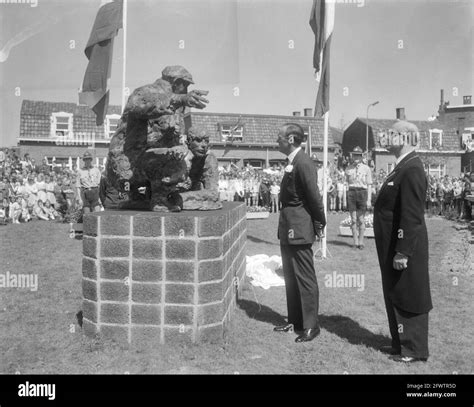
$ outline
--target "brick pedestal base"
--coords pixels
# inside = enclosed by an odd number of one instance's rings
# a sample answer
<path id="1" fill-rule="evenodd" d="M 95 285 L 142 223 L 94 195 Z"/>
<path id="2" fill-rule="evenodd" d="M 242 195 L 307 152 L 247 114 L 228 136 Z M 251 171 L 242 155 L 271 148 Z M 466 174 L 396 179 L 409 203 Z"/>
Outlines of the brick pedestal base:
<path id="1" fill-rule="evenodd" d="M 86 335 L 91 336 L 97 335 L 124 343 L 142 345 L 154 345 L 182 340 L 192 342 L 221 340 L 232 313 L 245 270 L 246 214 L 245 204 L 239 203 L 224 203 L 223 209 L 203 212 L 162 213 L 127 211 L 105 211 L 84 215 L 84 223 L 82 279 L 83 301 L 83 328 Z"/>

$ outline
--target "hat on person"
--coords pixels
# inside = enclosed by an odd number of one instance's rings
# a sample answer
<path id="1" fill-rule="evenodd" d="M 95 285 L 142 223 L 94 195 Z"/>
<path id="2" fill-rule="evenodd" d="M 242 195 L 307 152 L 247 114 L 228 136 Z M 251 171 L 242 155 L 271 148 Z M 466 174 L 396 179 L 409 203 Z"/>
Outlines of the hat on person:
<path id="1" fill-rule="evenodd" d="M 321 163 L 324 162 L 320 159 L 318 157 L 316 153 L 314 153 L 311 155 L 311 159 L 315 162 L 317 163 Z"/>
<path id="2" fill-rule="evenodd" d="M 175 65 L 173 66 L 168 66 L 163 69 L 162 74 L 162 78 L 167 81 L 171 83 L 175 83 L 173 82 L 178 79 L 182 79 L 191 84 L 194 84 L 192 77 L 192 75 L 183 67 L 179 65 Z"/>
<path id="3" fill-rule="evenodd" d="M 356 146 L 351 153 L 353 155 L 363 155 L 363 150 L 358 146 Z"/>
<path id="4" fill-rule="evenodd" d="M 88 151 L 86 151 L 83 155 L 83 160 L 88 159 L 92 159 L 92 154 Z"/>

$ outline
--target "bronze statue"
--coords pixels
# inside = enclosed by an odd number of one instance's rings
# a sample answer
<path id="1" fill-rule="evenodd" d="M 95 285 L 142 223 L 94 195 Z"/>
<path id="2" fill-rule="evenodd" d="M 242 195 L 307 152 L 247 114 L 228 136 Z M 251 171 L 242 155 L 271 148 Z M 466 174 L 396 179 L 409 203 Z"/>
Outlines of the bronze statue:
<path id="1" fill-rule="evenodd" d="M 188 153 L 185 158 L 187 164 L 188 176 L 185 182 L 178 185 L 179 194 L 182 200 L 182 206 L 184 210 L 209 210 L 220 209 L 222 205 L 219 198 L 218 182 L 219 178 L 217 157 L 209 150 L 209 137 L 203 129 L 192 127 L 187 131 L 187 137 Z"/>
<path id="2" fill-rule="evenodd" d="M 182 200 L 178 194 L 177 184 L 185 182 L 189 176 L 192 180 L 200 177 L 195 174 L 197 166 L 188 167 L 185 157 L 190 160 L 184 134 L 184 112 L 186 107 L 203 109 L 209 101 L 202 96 L 207 95 L 207 91 L 193 90 L 188 93 L 187 89 L 189 85 L 194 83 L 191 74 L 181 66 L 168 66 L 162 72 L 162 77 L 151 84 L 138 88 L 130 95 L 117 130 L 111 140 L 107 165 L 108 180 L 114 186 L 128 195 L 129 199 L 125 202 L 120 204 L 120 208 L 135 209 L 150 209 L 154 211 L 165 212 L 171 211 L 176 212 L 194 205 L 185 203 L 197 200 L 186 194 Z M 204 203 L 206 193 L 201 193 L 202 205 L 203 209 L 215 209 L 216 203 L 213 193 L 208 195 L 212 203 L 209 208 Z M 193 176 L 187 173 L 193 171 Z"/>

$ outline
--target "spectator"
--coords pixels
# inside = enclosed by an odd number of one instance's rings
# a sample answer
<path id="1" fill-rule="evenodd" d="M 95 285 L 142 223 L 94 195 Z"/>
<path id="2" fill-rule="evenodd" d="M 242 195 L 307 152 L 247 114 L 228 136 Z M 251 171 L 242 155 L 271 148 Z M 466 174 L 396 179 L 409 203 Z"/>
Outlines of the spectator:
<path id="1" fill-rule="evenodd" d="M 92 156 L 90 152 L 86 151 L 83 156 L 84 165 L 83 169 L 79 169 L 77 172 L 77 179 L 76 183 L 77 193 L 77 197 L 79 204 L 83 206 L 83 213 L 99 211 L 100 209 L 99 194 L 99 190 L 101 175 L 100 170 L 92 165 Z"/>
<path id="2" fill-rule="evenodd" d="M 20 219 L 22 215 L 22 197 L 18 196 L 15 201 L 14 199 L 13 201 L 13 196 L 9 207 L 10 219 L 11 219 L 13 224 L 18 224 L 20 223 Z"/>
<path id="3" fill-rule="evenodd" d="M 33 174 L 29 174 L 27 180 L 26 184 L 24 186 L 23 190 L 26 195 L 27 193 L 27 203 L 29 208 L 33 208 L 36 204 L 38 197 L 38 189 L 36 184 L 35 179 Z"/>
<path id="4" fill-rule="evenodd" d="M 38 176 L 36 184 L 38 191 L 37 199 L 42 201 L 43 203 L 47 200 L 46 187 L 45 178 L 43 174 L 41 172 Z"/>
<path id="5" fill-rule="evenodd" d="M 276 181 L 273 181 L 270 187 L 271 205 L 271 212 L 274 213 L 278 213 L 279 211 L 279 201 L 280 187 L 277 183 Z"/>
<path id="6" fill-rule="evenodd" d="M 50 217 L 48 213 L 45 210 L 43 202 L 40 198 L 37 202 L 33 209 L 33 214 L 35 215 L 37 219 L 42 220 L 46 220 L 46 221 L 50 219 Z"/>
<path id="7" fill-rule="evenodd" d="M 54 207 L 52 208 L 56 208 L 55 186 L 55 183 L 50 175 L 46 175 L 45 178 L 46 199 Z"/>
<path id="8" fill-rule="evenodd" d="M 261 206 L 269 208 L 271 205 L 270 191 L 269 186 L 269 182 L 268 178 L 264 178 L 260 184 L 259 189 L 259 194 L 261 202 Z"/>

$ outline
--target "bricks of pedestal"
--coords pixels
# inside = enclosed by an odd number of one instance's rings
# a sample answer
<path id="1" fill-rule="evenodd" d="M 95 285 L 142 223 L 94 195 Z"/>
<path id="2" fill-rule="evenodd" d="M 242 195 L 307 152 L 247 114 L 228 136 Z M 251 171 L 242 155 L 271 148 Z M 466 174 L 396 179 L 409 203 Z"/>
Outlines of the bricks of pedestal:
<path id="1" fill-rule="evenodd" d="M 157 346 L 168 341 L 179 342 L 222 341 L 233 313 L 245 273 L 246 212 L 244 203 L 224 203 L 223 209 L 209 212 L 185 212 L 168 214 L 128 211 L 104 211 L 84 215 L 83 257 L 82 261 L 83 323 L 84 333 L 89 336 L 96 335 L 122 343 L 140 346 Z"/>

